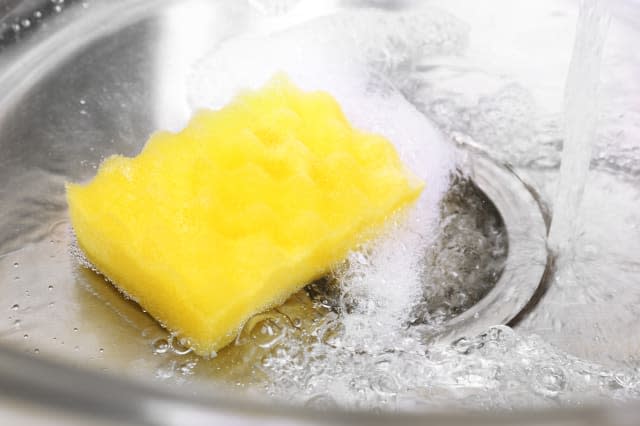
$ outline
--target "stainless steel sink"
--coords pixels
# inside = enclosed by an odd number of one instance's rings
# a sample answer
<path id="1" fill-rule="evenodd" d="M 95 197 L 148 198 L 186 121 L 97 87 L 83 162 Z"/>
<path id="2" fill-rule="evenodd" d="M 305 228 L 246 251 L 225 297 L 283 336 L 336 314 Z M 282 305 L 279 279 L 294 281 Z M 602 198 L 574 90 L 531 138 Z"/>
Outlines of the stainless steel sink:
<path id="1" fill-rule="evenodd" d="M 479 301 L 446 323 L 432 340 L 444 344 L 482 333 L 491 325 L 508 324 L 521 333 L 534 333 L 568 353 L 591 362 L 640 369 L 640 335 L 632 308 L 616 316 L 615 307 L 626 302 L 635 307 L 640 300 L 631 283 L 640 276 L 640 263 L 626 262 L 627 284 L 573 300 L 544 244 L 562 142 L 551 138 L 531 141 L 504 117 L 495 96 L 525 97 L 509 81 L 516 81 L 536 99 L 530 104 L 548 114 L 561 112 L 563 83 L 570 54 L 577 2 L 566 1 L 516 2 L 498 1 L 336 1 L 251 0 L 247 2 L 113 0 L 0 1 L 0 292 L 5 318 L 0 317 L 0 419 L 6 423 L 59 424 L 210 424 L 214 422 L 244 424 L 362 424 L 491 424 L 556 425 L 593 424 L 632 425 L 640 418 L 639 404 L 584 400 L 569 404 L 513 410 L 456 410 L 450 407 L 428 412 L 375 413 L 334 408 L 322 411 L 274 401 L 256 391 L 244 392 L 221 383 L 250 374 L 251 366 L 215 360 L 202 375 L 205 380 L 191 380 L 192 353 L 171 341 L 151 317 L 81 266 L 69 252 L 73 242 L 68 223 L 63 182 L 91 178 L 101 160 L 111 154 L 135 155 L 154 129 L 177 127 L 191 112 L 184 81 L 194 62 L 225 39 L 284 28 L 344 10 L 354 15 L 373 8 L 389 14 L 406 13 L 423 6 L 443 8 L 468 26 L 470 47 L 460 58 L 435 54 L 412 63 L 412 71 L 424 73 L 421 87 L 407 86 L 405 96 L 438 125 L 464 155 L 463 170 L 499 213 L 508 237 L 508 257 L 499 279 Z M 627 57 L 614 56 L 617 73 L 603 90 L 612 114 L 626 115 L 622 123 L 634 123 L 640 113 L 619 99 L 637 89 L 640 56 L 634 48 L 640 39 L 640 2 L 619 0 L 610 3 L 613 19 L 612 51 L 630 50 Z M 594 174 L 615 172 L 633 190 L 640 172 L 636 129 L 629 124 L 628 143 L 608 142 L 597 148 L 593 163 Z M 495 131 L 469 124 L 466 135 L 449 125 L 448 112 L 453 103 L 465 106 L 469 123 L 499 115 Z M 630 241 L 640 221 L 638 211 L 626 212 Z M 586 242 L 584 256 L 618 256 L 615 248 L 606 247 L 595 253 Z M 610 202 L 604 192 L 587 193 L 588 205 Z M 185 376 L 166 383 L 161 376 L 169 366 L 172 372 L 184 368 Z M 167 358 L 165 344 L 186 352 L 186 358 Z M 568 34 L 551 46 L 548 41 L 564 30 Z M 596 229 L 597 220 L 590 216 L 579 219 Z M 500 137 L 514 142 L 502 147 Z M 483 65 L 470 73 L 469 64 Z M 540 130 L 532 124 L 531 135 Z"/>

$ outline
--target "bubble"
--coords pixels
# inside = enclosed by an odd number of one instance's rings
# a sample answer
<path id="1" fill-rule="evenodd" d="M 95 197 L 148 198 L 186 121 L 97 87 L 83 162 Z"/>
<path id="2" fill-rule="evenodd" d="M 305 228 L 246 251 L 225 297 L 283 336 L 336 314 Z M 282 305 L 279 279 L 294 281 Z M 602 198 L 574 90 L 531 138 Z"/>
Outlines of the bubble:
<path id="1" fill-rule="evenodd" d="M 21 20 L 21 26 L 24 28 L 29 28 L 31 25 L 31 21 L 28 19 L 25 19 Z"/>
<path id="2" fill-rule="evenodd" d="M 159 338 L 153 342 L 153 352 L 156 354 L 163 354 L 167 352 L 170 348 L 170 345 L 166 338 Z"/>
<path id="3" fill-rule="evenodd" d="M 326 411 L 336 408 L 338 405 L 335 401 L 330 395 L 324 394 L 320 394 L 309 397 L 305 403 L 305 406 L 316 409 Z"/>
<path id="4" fill-rule="evenodd" d="M 511 341 L 515 335 L 513 331 L 510 327 L 506 326 L 494 326 L 489 328 L 487 332 L 483 333 L 480 338 L 488 342 L 504 342 Z"/>
<path id="5" fill-rule="evenodd" d="M 38 10 L 34 11 L 33 14 L 34 18 L 39 19 L 43 18 L 42 17 L 42 12 Z"/>
<path id="6" fill-rule="evenodd" d="M 474 347 L 476 347 L 474 342 L 470 339 L 465 337 L 462 337 L 454 342 L 452 345 L 453 347 L 456 351 L 457 352 L 461 354 L 468 354 L 472 351 Z"/>
<path id="7" fill-rule="evenodd" d="M 565 372 L 560 367 L 552 365 L 547 365 L 539 368 L 536 372 L 533 379 L 534 381 L 534 389 L 541 394 L 548 397 L 555 397 L 565 388 L 566 382 Z"/>
<path id="8" fill-rule="evenodd" d="M 188 345 L 188 341 L 184 339 L 178 339 L 174 337 L 171 342 L 171 346 L 174 354 L 182 356 L 186 355 L 192 352 L 192 347 L 191 349 Z"/>

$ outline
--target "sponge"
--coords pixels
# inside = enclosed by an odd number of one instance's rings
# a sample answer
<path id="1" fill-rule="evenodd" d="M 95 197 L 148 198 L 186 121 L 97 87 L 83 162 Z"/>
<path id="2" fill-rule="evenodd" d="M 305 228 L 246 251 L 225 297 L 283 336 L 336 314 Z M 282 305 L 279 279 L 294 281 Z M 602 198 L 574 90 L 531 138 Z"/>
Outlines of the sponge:
<path id="1" fill-rule="evenodd" d="M 195 352 L 208 357 L 233 340 L 249 317 L 279 304 L 305 285 L 327 273 L 352 250 L 379 231 L 387 218 L 419 196 L 424 184 L 403 166 L 393 145 L 382 137 L 352 128 L 335 100 L 327 92 L 302 92 L 283 75 L 276 76 L 260 90 L 239 94 L 229 105 L 217 111 L 199 110 L 185 129 L 178 133 L 158 132 L 151 136 L 140 154 L 132 159 L 115 155 L 103 161 L 95 178 L 86 184 L 67 184 L 67 197 L 71 221 L 79 246 L 86 258 L 118 288 L 141 305 L 167 329 L 186 339 Z"/>

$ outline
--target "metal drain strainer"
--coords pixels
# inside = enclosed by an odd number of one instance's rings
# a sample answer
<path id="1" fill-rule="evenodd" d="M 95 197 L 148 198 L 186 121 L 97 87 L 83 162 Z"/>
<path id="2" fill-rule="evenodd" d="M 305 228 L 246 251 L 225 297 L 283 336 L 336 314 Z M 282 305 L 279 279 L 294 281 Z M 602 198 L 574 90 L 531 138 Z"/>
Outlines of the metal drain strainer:
<path id="1" fill-rule="evenodd" d="M 505 234 L 506 254 L 499 275 L 483 295 L 464 311 L 446 321 L 435 339 L 439 341 L 452 341 L 464 336 L 474 336 L 484 331 L 490 326 L 511 323 L 530 302 L 541 285 L 549 263 L 546 245 L 547 224 L 543 210 L 534 192 L 508 166 L 500 164 L 482 153 L 475 153 L 467 159 L 466 169 L 471 183 L 481 195 L 485 197 L 483 215 L 499 215 L 499 220 Z"/>

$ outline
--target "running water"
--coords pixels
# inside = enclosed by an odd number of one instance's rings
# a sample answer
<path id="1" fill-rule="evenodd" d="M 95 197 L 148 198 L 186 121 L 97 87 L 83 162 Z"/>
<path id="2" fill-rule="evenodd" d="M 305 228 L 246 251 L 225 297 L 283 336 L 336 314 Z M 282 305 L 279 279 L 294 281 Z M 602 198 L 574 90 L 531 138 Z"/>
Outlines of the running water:
<path id="1" fill-rule="evenodd" d="M 571 250 L 575 237 L 575 217 L 580 209 L 596 136 L 598 117 L 598 90 L 603 49 L 610 21 L 609 12 L 605 0 L 581 0 L 574 47 L 565 87 L 565 96 L 564 139 L 559 181 L 554 204 L 554 213 L 548 237 L 549 248 L 557 253 L 568 254 L 566 250 Z"/>

